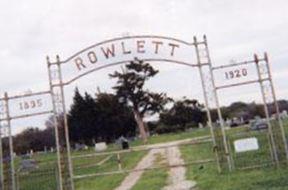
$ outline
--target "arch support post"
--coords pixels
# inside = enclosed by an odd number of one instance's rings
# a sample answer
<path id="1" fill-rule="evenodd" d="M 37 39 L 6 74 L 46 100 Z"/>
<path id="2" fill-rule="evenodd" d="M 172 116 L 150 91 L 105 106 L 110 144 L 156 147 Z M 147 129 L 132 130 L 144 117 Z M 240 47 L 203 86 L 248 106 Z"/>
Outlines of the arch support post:
<path id="1" fill-rule="evenodd" d="M 1 141 L 0 146 L 1 144 L 0 150 L 1 148 L 0 156 L 1 166 L 0 170 L 1 174 L 0 181 L 0 185 L 1 189 L 6 190 L 16 190 L 15 170 L 14 161 L 13 137 L 12 135 L 11 126 L 10 110 L 9 105 L 9 97 L 7 92 L 5 92 L 4 97 L 1 101 L 0 120 L 0 127 L 1 125 L 0 131 Z M 8 137 L 8 150 L 3 150 L 2 147 L 2 140 L 4 137 Z"/>
<path id="2" fill-rule="evenodd" d="M 55 137 L 57 149 L 57 168 L 59 175 L 59 182 L 58 186 L 59 190 L 74 190 L 73 171 L 71 155 L 71 151 L 69 137 L 69 130 L 66 110 L 64 90 L 64 86 L 62 77 L 61 64 L 59 56 L 57 54 L 55 63 L 50 62 L 49 57 L 47 57 L 47 61 L 49 80 L 52 101 L 53 105 L 54 121 L 55 133 Z"/>
<path id="3" fill-rule="evenodd" d="M 265 51 L 264 56 L 264 58 L 267 70 L 269 80 L 270 84 L 270 88 L 272 97 L 273 104 L 275 109 L 276 119 L 278 121 L 281 134 L 281 136 L 284 147 L 286 162 L 287 164 L 288 160 L 288 144 L 286 135 L 282 119 L 280 115 L 280 111 L 276 96 L 276 94 L 272 77 L 269 60 L 268 57 L 268 55 Z"/>
<path id="4" fill-rule="evenodd" d="M 282 119 L 280 115 L 280 111 L 276 97 L 276 95 L 272 79 L 272 75 L 271 72 L 267 53 L 264 53 L 264 59 L 259 59 L 257 54 L 254 54 L 254 61 L 256 65 L 259 83 L 260 85 L 261 93 L 264 106 L 264 110 L 267 124 L 268 124 L 268 128 L 269 140 L 272 151 L 272 158 L 275 164 L 279 167 L 279 164 L 283 161 L 287 163 L 288 159 L 288 149 L 287 140 L 284 128 Z"/>
<path id="5" fill-rule="evenodd" d="M 211 135 L 213 142 L 214 150 L 216 158 L 218 170 L 220 173 L 224 169 L 221 162 L 222 162 L 223 158 L 227 161 L 228 168 L 230 172 L 233 168 L 228 144 L 226 135 L 224 122 L 223 120 L 219 102 L 212 69 L 212 65 L 207 42 L 206 36 L 203 36 L 203 41 L 199 42 L 195 36 L 194 39 L 194 43 L 196 51 L 197 60 L 202 86 L 203 93 L 205 104 L 207 114 L 208 124 L 210 128 Z M 222 139 L 222 143 L 217 142 L 215 134 L 216 129 L 214 128 L 216 127 L 213 123 L 211 113 L 211 109 L 216 109 L 220 126 Z"/>

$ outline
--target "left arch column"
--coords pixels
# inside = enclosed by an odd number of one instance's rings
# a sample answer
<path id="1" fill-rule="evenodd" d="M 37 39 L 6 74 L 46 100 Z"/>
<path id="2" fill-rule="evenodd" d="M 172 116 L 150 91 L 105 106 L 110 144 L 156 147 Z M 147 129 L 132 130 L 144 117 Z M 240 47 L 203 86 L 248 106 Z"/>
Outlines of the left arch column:
<path id="1" fill-rule="evenodd" d="M 54 121 L 55 133 L 55 137 L 57 149 L 57 168 L 59 176 L 58 186 L 59 190 L 74 190 L 73 171 L 71 156 L 70 144 L 69 137 L 69 130 L 66 110 L 65 101 L 64 90 L 64 86 L 62 77 L 61 64 L 59 56 L 57 54 L 56 58 L 56 62 L 51 62 L 48 56 L 47 61 L 49 80 L 50 89 L 51 93 L 51 97 L 53 105 Z"/>

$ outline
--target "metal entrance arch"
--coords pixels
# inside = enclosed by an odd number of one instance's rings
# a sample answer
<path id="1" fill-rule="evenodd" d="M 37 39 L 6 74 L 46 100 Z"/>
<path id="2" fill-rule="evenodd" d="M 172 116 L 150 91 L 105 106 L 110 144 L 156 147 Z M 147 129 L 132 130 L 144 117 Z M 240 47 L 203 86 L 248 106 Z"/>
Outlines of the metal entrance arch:
<path id="1" fill-rule="evenodd" d="M 206 36 L 199 42 L 195 36 L 192 43 L 187 42 L 173 38 L 158 36 L 128 36 L 130 37 L 117 38 L 98 43 L 87 48 L 77 53 L 65 60 L 61 60 L 57 54 L 55 62 L 51 60 L 48 56 L 47 61 L 51 96 L 52 95 L 54 118 L 54 123 L 57 128 L 56 133 L 56 137 L 58 160 L 59 186 L 59 190 L 74 190 L 74 180 L 69 138 L 69 130 L 66 112 L 64 87 L 70 84 L 76 80 L 90 73 L 115 65 L 127 63 L 137 58 L 144 61 L 162 61 L 185 65 L 191 67 L 197 67 L 199 70 L 209 127 L 211 131 L 211 135 L 215 149 L 215 154 L 219 172 L 221 171 L 220 158 L 227 162 L 230 171 L 232 167 L 225 132 L 224 125 L 218 99 L 217 92 L 215 86 L 211 61 Z M 213 105 L 217 110 L 218 117 L 220 122 L 222 143 L 217 145 L 215 138 L 214 129 L 212 122 L 210 111 Z M 219 148 L 223 150 L 220 154 L 218 152 Z"/>
<path id="2" fill-rule="evenodd" d="M 45 91 L 31 93 L 15 96 L 8 96 L 7 92 L 0 101 L 0 189 L 7 190 L 16 190 L 18 185 L 15 179 L 13 144 L 11 130 L 11 120 L 53 113 L 56 139 L 57 151 L 58 178 L 57 182 L 58 190 L 74 190 L 74 179 L 81 178 L 84 176 L 74 176 L 71 158 L 65 102 L 64 95 L 64 87 L 70 84 L 76 80 L 90 73 L 115 65 L 127 63 L 135 59 L 135 57 L 144 61 L 161 61 L 184 65 L 198 68 L 199 70 L 209 126 L 211 131 L 217 164 L 219 172 L 226 167 L 230 170 L 235 167 L 233 153 L 230 149 L 229 134 L 226 136 L 217 93 L 220 89 L 255 83 L 259 83 L 263 101 L 266 120 L 269 125 L 269 139 L 272 161 L 277 167 L 283 161 L 287 162 L 288 158 L 287 141 L 282 121 L 280 117 L 267 54 L 264 54 L 264 58 L 259 58 L 256 54 L 253 60 L 235 63 L 216 67 L 212 67 L 207 41 L 205 35 L 199 42 L 195 36 L 192 43 L 168 37 L 154 36 L 128 36 L 130 37 L 117 38 L 98 43 L 87 48 L 62 61 L 58 55 L 53 62 L 47 56 L 47 64 L 49 76 L 49 83 L 50 89 Z M 5 136 L 9 138 L 9 149 L 4 152 L 5 163 L 4 174 L 3 169 L 2 139 L 1 133 L 5 127 Z M 210 111 L 212 108 L 217 110 L 218 119 L 220 127 L 216 129 L 212 124 Z M 221 75 L 233 82 L 229 84 L 219 84 L 214 76 L 217 71 L 221 71 Z M 49 105 L 52 97 L 52 104 L 49 109 L 42 107 L 43 95 L 49 96 Z M 275 119 L 280 125 L 273 126 L 271 112 L 269 112 L 268 105 L 272 105 L 275 109 Z M 251 73 L 245 67 L 249 65 L 256 66 L 256 73 Z M 252 80 L 246 80 L 247 72 L 257 77 Z M 17 111 L 22 111 L 18 114 L 13 113 L 15 102 L 17 103 Z M 239 77 L 245 79 L 240 83 L 231 79 Z M 216 142 L 215 131 L 220 133 L 219 137 Z M 239 73 L 239 65 L 241 69 L 246 69 L 246 72 Z M 230 68 L 227 73 L 222 71 L 226 68 Z"/>

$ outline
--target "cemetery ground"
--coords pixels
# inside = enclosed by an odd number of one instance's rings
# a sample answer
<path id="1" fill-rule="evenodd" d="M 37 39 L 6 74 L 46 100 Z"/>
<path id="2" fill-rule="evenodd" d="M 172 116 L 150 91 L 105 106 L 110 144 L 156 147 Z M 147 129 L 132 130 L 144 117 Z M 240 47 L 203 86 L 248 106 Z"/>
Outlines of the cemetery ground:
<path id="1" fill-rule="evenodd" d="M 288 190 L 288 171 L 286 167 L 281 167 L 277 169 L 269 164 L 265 167 L 257 168 L 245 168 L 241 166 L 257 166 L 257 163 L 270 163 L 269 157 L 263 156 L 271 153 L 263 140 L 263 133 L 248 131 L 253 136 L 257 136 L 259 141 L 259 147 L 264 146 L 264 148 L 254 152 L 249 153 L 233 154 L 235 170 L 230 173 L 226 172 L 219 174 L 215 161 L 204 163 L 194 163 L 195 161 L 204 160 L 215 159 L 212 143 L 211 141 L 206 141 L 202 143 L 194 143 L 178 146 L 185 163 L 191 163 L 186 166 L 186 179 L 197 182 L 196 190 L 247 190 L 251 189 L 256 190 Z M 150 150 L 144 148 L 140 140 L 130 143 L 133 150 L 137 148 L 142 151 L 127 151 L 120 154 L 121 166 L 118 165 L 118 154 L 104 154 L 96 156 L 93 148 L 77 152 L 73 152 L 73 159 L 74 175 L 76 176 L 75 183 L 76 190 L 113 190 L 117 188 L 129 173 L 129 172 L 110 175 L 110 172 L 122 170 L 128 171 L 134 168 Z M 55 190 L 57 182 L 55 164 L 56 156 L 53 152 L 48 154 L 36 155 L 32 156 L 38 163 L 38 168 L 33 171 L 18 173 L 17 180 L 23 190 Z M 156 167 L 160 169 L 145 170 L 137 182 L 133 185 L 132 190 L 160 190 L 167 186 L 169 175 L 169 168 L 167 168 L 167 160 L 160 154 L 156 154 L 152 167 Z M 188 139 L 192 139 L 191 142 L 198 142 L 198 139 L 206 139 L 211 134 L 207 127 L 202 129 L 194 129 L 187 132 L 183 132 L 153 136 L 149 138 L 149 142 L 147 146 L 163 143 Z M 247 132 L 247 127 L 242 127 L 237 127 L 227 130 L 228 136 L 232 142 L 237 133 Z M 109 145 L 107 152 L 117 152 L 120 148 L 115 145 Z M 105 173 L 103 176 L 93 175 L 100 172 Z M 285 122 L 285 126 L 288 131 L 288 122 Z M 17 160 L 16 167 L 19 167 L 19 160 Z"/>

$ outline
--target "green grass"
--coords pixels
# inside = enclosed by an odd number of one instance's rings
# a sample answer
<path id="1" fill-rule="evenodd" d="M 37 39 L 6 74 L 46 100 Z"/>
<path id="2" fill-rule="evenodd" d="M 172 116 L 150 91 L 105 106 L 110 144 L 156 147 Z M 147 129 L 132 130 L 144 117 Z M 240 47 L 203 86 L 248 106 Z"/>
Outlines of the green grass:
<path id="1" fill-rule="evenodd" d="M 267 163 L 271 163 L 270 153 L 267 136 L 264 132 L 252 131 L 247 130 L 244 126 L 243 128 L 234 128 L 227 131 L 227 136 L 231 146 L 230 146 L 235 165 L 235 170 L 231 172 L 224 171 L 223 173 L 219 174 L 217 167 L 215 162 L 211 163 L 203 164 L 191 165 L 187 167 L 187 179 L 194 180 L 197 182 L 199 190 L 288 190 L 288 179 L 287 181 L 288 171 L 285 165 L 276 170 L 273 166 L 263 167 L 259 169 L 241 170 L 241 168 Z M 186 162 L 205 159 L 213 157 L 212 144 L 201 144 L 199 145 L 195 145 L 183 147 L 181 148 L 182 156 Z M 260 148 L 258 151 L 254 151 L 243 153 L 235 153 L 233 146 L 233 141 L 239 139 L 248 137 L 257 137 Z"/>
<path id="2" fill-rule="evenodd" d="M 161 169 L 153 170 L 149 170 L 144 172 L 144 173 L 139 180 L 133 187 L 132 190 L 159 190 L 166 185 L 168 176 L 168 169 L 166 168 L 159 168 Z M 153 166 L 156 167 L 168 165 L 165 159 L 162 155 L 158 154 L 157 156 L 156 154 L 156 159 Z"/>
<path id="3" fill-rule="evenodd" d="M 205 128 L 201 129 L 192 129 L 191 131 L 174 133 L 165 134 L 152 136 L 149 139 L 148 144 L 164 143 L 166 142 L 179 140 L 196 137 L 201 136 L 210 135 L 210 132 L 208 128 Z M 138 141 L 132 142 L 132 146 L 138 146 L 143 144 L 141 140 L 136 140 Z"/>
<path id="4" fill-rule="evenodd" d="M 39 169 L 30 172 L 21 173 L 17 178 L 22 190 L 46 190 L 55 189 L 57 183 L 55 174 L 56 170 L 56 153 L 48 153 L 46 154 L 36 154 L 32 157 L 38 162 Z M 115 154 L 110 159 L 100 166 L 93 166 L 108 156 L 102 156 L 73 159 L 74 175 L 82 175 L 93 174 L 101 172 L 112 172 L 118 170 L 117 158 Z M 76 189 L 94 190 L 97 187 L 102 190 L 108 190 L 114 188 L 120 184 L 127 174 L 116 174 L 116 175 L 92 177 L 85 179 L 80 179 L 75 181 Z M 209 130 L 205 129 L 195 130 L 187 132 L 160 135 L 150 137 L 149 144 L 153 144 L 158 143 L 184 139 L 204 135 L 209 135 Z M 146 150 L 141 152 L 134 152 L 122 154 L 120 155 L 123 169 L 132 169 L 146 153 Z M 144 173 L 144 178 L 141 178 L 139 187 L 143 182 L 145 185 L 145 180 L 148 176 L 148 181 L 151 180 L 151 176 L 155 176 L 152 178 L 155 183 L 155 188 L 164 183 L 166 179 L 165 175 L 167 175 L 166 170 L 157 170 L 157 172 L 153 171 L 148 171 Z M 76 152 L 72 152 L 72 156 L 75 156 L 95 153 L 93 146 L 87 150 Z M 142 145 L 142 140 L 137 140 L 131 143 L 131 146 L 137 146 Z M 114 145 L 109 145 L 107 151 L 117 150 L 120 148 Z M 16 161 L 16 168 L 19 168 L 19 158 Z"/>
<path id="5" fill-rule="evenodd" d="M 39 165 L 41 168 L 31 172 L 27 173 L 22 173 L 18 178 L 18 182 L 21 186 L 20 190 L 51 190 L 55 190 L 57 185 L 55 173 L 56 171 L 55 165 L 50 165 L 51 168 L 48 171 L 48 165 Z M 118 169 L 117 157 L 114 155 L 103 164 L 99 166 L 84 167 L 82 166 L 88 165 L 95 164 L 102 160 L 108 156 L 93 157 L 78 159 L 74 160 L 74 169 L 74 175 L 86 175 L 98 173 L 103 172 L 110 172 L 117 171 Z M 113 189 L 119 185 L 126 175 L 124 174 L 118 174 L 114 175 L 91 177 L 83 179 L 75 180 L 75 185 L 77 190 L 93 190 L 97 189 L 104 190 L 109 190 Z M 121 155 L 122 167 L 123 169 L 128 170 L 133 168 L 147 152 L 145 150 L 140 152 L 136 152 L 126 153 Z"/>
<path id="6" fill-rule="evenodd" d="M 278 170 L 271 168 L 253 170 L 239 171 L 235 171 L 231 173 L 219 174 L 217 170 L 216 165 L 211 163 L 212 164 L 206 164 L 202 167 L 196 166 L 189 166 L 187 175 L 189 180 L 196 180 L 199 190 L 288 190 L 288 184 L 287 177 L 288 173 L 287 169 L 280 169 Z"/>
<path id="7" fill-rule="evenodd" d="M 117 174 L 115 175 L 111 175 L 95 177 L 88 178 L 84 179 L 76 180 L 75 185 L 76 183 L 76 189 L 79 190 L 111 190 L 117 187 L 125 177 L 127 175 L 125 174 Z M 92 168 L 81 170 L 83 171 L 75 171 L 75 174 L 81 175 L 97 173 L 104 172 L 109 172 L 116 171 L 118 168 L 117 161 L 115 157 L 114 157 L 99 167 Z M 132 169 L 140 160 L 146 153 L 147 152 L 133 152 L 128 155 L 122 155 L 121 159 L 123 163 L 122 167 L 125 169 Z"/>
<path id="8" fill-rule="evenodd" d="M 244 171 L 239 169 L 244 167 L 271 162 L 267 136 L 263 133 L 251 131 L 244 127 L 237 127 L 227 131 L 228 140 L 232 154 L 236 170 L 230 173 L 226 172 L 219 174 L 215 162 L 203 164 L 195 164 L 187 167 L 187 178 L 197 182 L 199 190 L 267 190 L 288 190 L 288 170 L 284 167 L 280 169 L 276 169 L 272 167 Z M 34 158 L 39 162 L 39 169 L 29 173 L 24 173 L 18 178 L 21 185 L 20 190 L 54 190 L 57 184 L 55 175 L 56 157 L 54 153 L 35 155 Z M 101 156 L 77 159 L 73 159 L 74 171 L 74 175 L 81 175 L 92 174 L 100 172 L 110 172 L 118 170 L 117 156 L 115 155 L 110 158 L 101 166 L 93 166 L 108 156 Z M 121 174 L 92 177 L 75 180 L 76 190 L 112 190 L 120 184 L 127 174 Z M 146 170 L 132 190 L 159 190 L 167 184 L 168 169 Z M 212 143 L 206 143 L 202 144 L 181 146 L 182 156 L 187 163 L 200 160 L 215 158 L 213 151 Z M 195 137 L 209 135 L 210 131 L 207 129 L 195 129 L 191 131 L 178 133 L 153 136 L 149 138 L 149 144 L 161 143 Z M 258 137 L 260 148 L 258 151 L 237 154 L 232 147 L 235 140 L 253 136 Z M 123 169 L 133 169 L 143 156 L 148 152 L 144 151 L 134 152 L 124 153 L 120 155 Z M 94 153 L 94 148 L 87 149 L 89 150 L 71 153 L 74 156 Z M 109 145 L 108 151 L 118 150 L 120 148 L 114 145 Z M 142 141 L 136 140 L 130 144 L 136 146 L 142 145 Z M 16 159 L 16 166 L 19 167 L 19 159 Z M 286 127 L 288 123 L 286 120 Z"/>

